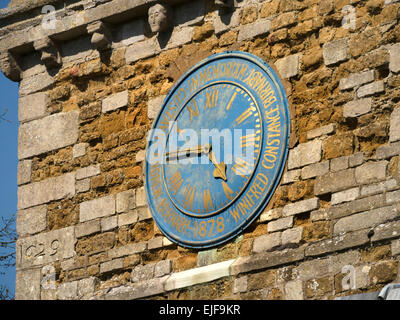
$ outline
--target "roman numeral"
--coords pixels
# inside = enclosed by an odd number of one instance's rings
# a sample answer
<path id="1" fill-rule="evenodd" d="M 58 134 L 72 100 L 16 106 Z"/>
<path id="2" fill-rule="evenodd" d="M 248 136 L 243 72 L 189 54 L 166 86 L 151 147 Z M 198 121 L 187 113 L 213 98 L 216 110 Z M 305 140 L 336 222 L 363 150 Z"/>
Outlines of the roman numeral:
<path id="1" fill-rule="evenodd" d="M 258 142 L 259 142 L 261 138 L 257 133 L 253 133 L 255 134 L 251 134 L 241 137 L 241 147 L 244 148 L 251 146 L 255 146 L 257 147 L 259 146 L 255 143 Z"/>
<path id="2" fill-rule="evenodd" d="M 229 110 L 231 107 L 237 95 L 237 92 L 234 92 L 226 108 L 226 110 Z"/>
<path id="3" fill-rule="evenodd" d="M 209 189 L 203 191 L 203 203 L 205 211 L 210 211 L 210 209 L 213 209 L 212 199 L 211 198 Z"/>
<path id="4" fill-rule="evenodd" d="M 182 184 L 183 180 L 182 176 L 181 175 L 180 171 L 177 171 L 169 180 L 171 187 L 172 192 L 176 195 L 180 188 Z"/>
<path id="5" fill-rule="evenodd" d="M 190 101 L 190 105 L 188 105 L 187 110 L 189 111 L 190 115 L 190 119 L 192 122 L 193 118 L 193 117 L 197 117 L 199 114 L 199 109 L 196 100 L 195 100 L 191 102 Z"/>
<path id="6" fill-rule="evenodd" d="M 205 111 L 207 108 L 211 109 L 216 107 L 217 106 L 219 91 L 218 89 L 213 89 L 208 92 L 207 91 L 205 92 L 206 98 Z"/>
<path id="7" fill-rule="evenodd" d="M 251 106 L 245 111 L 236 119 L 236 122 L 239 126 L 242 123 L 251 116 L 253 115 L 256 110 L 257 109 L 253 106 Z"/>
<path id="8" fill-rule="evenodd" d="M 188 210 L 192 210 L 194 197 L 195 191 L 195 187 L 193 187 L 190 185 L 188 185 L 185 191 L 184 196 L 184 207 Z"/>
<path id="9" fill-rule="evenodd" d="M 233 196 L 234 192 L 228 185 L 225 181 L 222 181 L 223 190 L 224 190 L 226 196 L 229 200 L 233 200 L 234 197 Z"/>
<path id="10" fill-rule="evenodd" d="M 232 169 L 236 175 L 238 175 L 242 177 L 243 178 L 247 178 L 244 176 L 250 175 L 252 171 L 252 165 L 246 161 L 240 158 L 236 158 L 235 161 L 235 163 Z"/>

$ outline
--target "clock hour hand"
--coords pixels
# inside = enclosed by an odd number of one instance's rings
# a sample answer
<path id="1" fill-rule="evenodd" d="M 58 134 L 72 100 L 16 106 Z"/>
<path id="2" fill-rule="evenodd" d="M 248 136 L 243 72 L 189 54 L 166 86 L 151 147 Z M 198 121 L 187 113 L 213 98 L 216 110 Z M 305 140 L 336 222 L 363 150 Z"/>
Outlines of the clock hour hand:
<path id="1" fill-rule="evenodd" d="M 177 158 L 180 156 L 189 156 L 193 154 L 195 155 L 199 155 L 202 153 L 208 154 L 207 144 L 206 146 L 197 145 L 199 146 L 188 148 L 183 148 L 176 151 L 169 152 L 165 154 L 166 157 L 168 162 L 171 158 Z"/>

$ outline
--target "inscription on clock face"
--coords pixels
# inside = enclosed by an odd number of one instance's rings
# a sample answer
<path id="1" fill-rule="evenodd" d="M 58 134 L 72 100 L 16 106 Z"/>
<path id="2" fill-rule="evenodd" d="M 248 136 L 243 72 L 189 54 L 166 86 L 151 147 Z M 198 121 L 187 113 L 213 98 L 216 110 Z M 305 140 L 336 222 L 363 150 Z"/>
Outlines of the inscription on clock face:
<path id="1" fill-rule="evenodd" d="M 150 209 L 155 220 L 160 229 L 167 237 L 183 246 L 199 248 L 210 247 L 221 243 L 237 235 L 260 214 L 268 202 L 279 180 L 286 160 L 289 128 L 289 118 L 287 100 L 281 83 L 271 68 L 255 56 L 240 52 L 230 52 L 213 56 L 200 63 L 185 74 L 166 98 L 149 137 L 145 180 Z"/>

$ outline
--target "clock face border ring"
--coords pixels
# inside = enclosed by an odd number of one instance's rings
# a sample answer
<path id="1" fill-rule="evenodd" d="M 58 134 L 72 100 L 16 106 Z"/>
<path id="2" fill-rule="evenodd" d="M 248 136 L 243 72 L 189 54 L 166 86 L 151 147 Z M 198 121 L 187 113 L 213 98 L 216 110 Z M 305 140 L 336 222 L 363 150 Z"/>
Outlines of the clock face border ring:
<path id="1" fill-rule="evenodd" d="M 240 225 L 218 237 L 216 236 L 211 239 L 205 238 L 200 241 L 194 241 L 181 236 L 172 230 L 169 225 L 165 226 L 163 221 L 159 221 L 160 215 L 157 211 L 149 190 L 148 175 L 148 167 L 150 166 L 145 159 L 143 169 L 145 196 L 149 205 L 149 209 L 153 217 L 156 224 L 165 237 L 183 247 L 200 249 L 204 249 L 214 247 L 226 242 L 242 233 L 251 223 L 255 221 L 268 204 L 276 189 L 281 179 L 285 166 L 288 154 L 290 129 L 290 122 L 289 103 L 282 82 L 274 70 L 268 64 L 258 57 L 246 52 L 234 51 L 227 51 L 225 52 L 216 54 L 209 57 L 200 62 L 188 70 L 177 82 L 172 88 L 164 100 L 163 105 L 153 123 L 152 129 L 156 128 L 161 115 L 170 99 L 174 96 L 177 90 L 189 77 L 204 66 L 217 60 L 228 58 L 235 58 L 243 60 L 250 64 L 254 64 L 256 68 L 260 68 L 274 88 L 274 93 L 278 100 L 282 114 L 281 133 L 280 142 L 283 147 L 279 149 L 278 159 L 273 174 L 273 178 L 268 186 L 267 195 L 254 207 L 249 215 Z M 148 152 L 151 141 L 152 135 L 149 135 L 146 151 L 146 160 L 148 157 Z"/>

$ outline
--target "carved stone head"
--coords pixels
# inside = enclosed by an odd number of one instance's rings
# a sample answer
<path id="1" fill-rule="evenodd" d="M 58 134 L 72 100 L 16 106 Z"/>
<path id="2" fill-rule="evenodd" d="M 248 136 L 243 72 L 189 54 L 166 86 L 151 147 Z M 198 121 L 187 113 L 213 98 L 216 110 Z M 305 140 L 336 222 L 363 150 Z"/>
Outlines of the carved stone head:
<path id="1" fill-rule="evenodd" d="M 157 4 L 149 8 L 148 15 L 148 21 L 152 32 L 154 33 L 161 32 L 165 31 L 169 29 L 171 25 L 171 20 L 169 8 L 165 5 L 161 4 Z"/>

